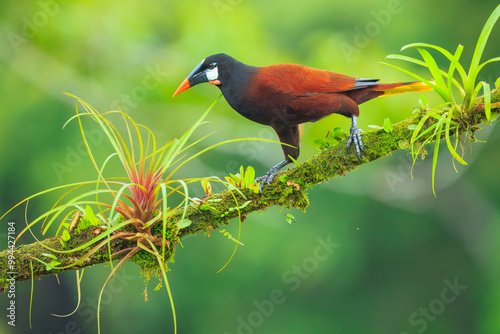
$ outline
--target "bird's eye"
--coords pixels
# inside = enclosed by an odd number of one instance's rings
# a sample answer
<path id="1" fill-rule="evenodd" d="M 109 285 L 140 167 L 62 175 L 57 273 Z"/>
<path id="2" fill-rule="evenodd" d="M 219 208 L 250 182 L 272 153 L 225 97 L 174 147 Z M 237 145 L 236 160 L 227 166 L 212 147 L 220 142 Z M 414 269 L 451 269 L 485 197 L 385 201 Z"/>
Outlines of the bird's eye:
<path id="1" fill-rule="evenodd" d="M 215 68 L 217 64 L 216 63 L 212 63 L 208 65 L 208 68 L 211 70 Z"/>

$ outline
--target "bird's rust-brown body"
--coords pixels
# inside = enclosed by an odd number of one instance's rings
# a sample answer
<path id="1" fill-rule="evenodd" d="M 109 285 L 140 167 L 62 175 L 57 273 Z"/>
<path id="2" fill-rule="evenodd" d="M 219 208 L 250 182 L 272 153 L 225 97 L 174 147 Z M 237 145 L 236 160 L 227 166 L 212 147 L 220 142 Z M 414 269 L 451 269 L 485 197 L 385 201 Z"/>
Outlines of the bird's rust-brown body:
<path id="1" fill-rule="evenodd" d="M 177 90 L 174 96 L 188 88 L 202 82 L 208 82 L 218 86 L 231 107 L 245 117 L 255 122 L 270 126 L 276 131 L 282 144 L 285 160 L 276 165 L 263 177 L 263 181 L 269 182 L 280 168 L 299 156 L 299 140 L 298 125 L 307 122 L 315 122 L 333 113 L 341 114 L 352 119 L 351 134 L 347 144 L 354 142 L 358 156 L 363 149 L 360 135 L 361 131 L 357 128 L 356 119 L 359 115 L 358 105 L 377 97 L 402 93 L 409 91 L 425 91 L 431 88 L 420 82 L 382 84 L 375 79 L 362 79 L 324 70 L 315 69 L 295 64 L 283 64 L 260 67 L 247 66 L 224 54 L 218 54 L 206 58 L 199 64 Z"/>
<path id="2" fill-rule="evenodd" d="M 359 116 L 359 104 L 380 96 L 385 92 L 406 84 L 404 83 L 380 84 L 376 80 L 366 79 L 360 79 L 337 73 L 294 64 L 280 64 L 260 68 L 247 78 L 248 84 L 245 93 L 239 96 L 239 101 L 233 108 L 252 121 L 271 126 L 277 133 L 281 142 L 294 146 L 282 145 L 286 160 L 291 161 L 288 156 L 297 159 L 299 155 L 299 137 L 297 125 L 307 122 L 315 122 L 333 113 L 341 114 L 347 117 Z"/>

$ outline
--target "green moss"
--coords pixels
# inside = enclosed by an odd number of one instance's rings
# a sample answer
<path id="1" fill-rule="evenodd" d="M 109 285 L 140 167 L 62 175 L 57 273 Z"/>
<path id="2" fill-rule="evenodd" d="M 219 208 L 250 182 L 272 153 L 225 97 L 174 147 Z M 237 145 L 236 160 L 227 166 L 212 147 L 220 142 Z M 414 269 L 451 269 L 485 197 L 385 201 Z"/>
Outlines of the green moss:
<path id="1" fill-rule="evenodd" d="M 492 91 L 491 92 L 491 102 L 494 103 L 495 103 L 500 101 L 500 88 L 499 90 L 498 88 Z M 500 77 L 499 77 L 497 81 L 500 80 Z"/>
<path id="2" fill-rule="evenodd" d="M 156 256 L 146 251 L 142 250 L 141 250 L 131 258 L 131 262 L 132 261 L 137 264 L 144 270 L 148 270 L 152 269 L 156 270 L 160 270 Z M 168 258 L 167 254 L 166 255 Z"/>

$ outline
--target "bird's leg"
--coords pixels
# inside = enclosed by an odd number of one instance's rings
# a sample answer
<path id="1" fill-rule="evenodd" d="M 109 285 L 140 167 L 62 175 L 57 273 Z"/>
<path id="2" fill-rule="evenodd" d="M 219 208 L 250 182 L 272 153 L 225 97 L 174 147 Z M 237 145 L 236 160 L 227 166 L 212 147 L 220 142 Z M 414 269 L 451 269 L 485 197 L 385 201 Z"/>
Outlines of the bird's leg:
<path id="1" fill-rule="evenodd" d="M 346 147 L 348 150 L 352 142 L 353 143 L 354 143 L 357 155 L 360 161 L 361 159 L 361 152 L 364 152 L 363 144 L 361 138 L 361 134 L 363 131 L 357 127 L 357 118 L 356 116 L 352 116 L 352 122 L 350 130 L 350 134 L 348 139 L 347 142 Z"/>
<path id="2" fill-rule="evenodd" d="M 259 190 L 261 193 L 263 188 L 265 184 L 265 183 L 270 184 L 274 177 L 282 167 L 283 167 L 289 163 L 289 161 L 285 160 L 284 160 L 279 163 L 271 168 L 270 169 L 264 176 L 258 177 L 255 179 L 255 183 L 260 182 L 261 182 L 259 186 Z"/>

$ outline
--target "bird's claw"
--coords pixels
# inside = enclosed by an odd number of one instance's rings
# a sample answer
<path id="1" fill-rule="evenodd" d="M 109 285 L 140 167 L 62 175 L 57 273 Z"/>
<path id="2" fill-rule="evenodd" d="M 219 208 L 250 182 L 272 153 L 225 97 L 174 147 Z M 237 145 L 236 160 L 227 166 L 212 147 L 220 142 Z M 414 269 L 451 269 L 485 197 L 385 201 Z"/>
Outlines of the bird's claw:
<path id="1" fill-rule="evenodd" d="M 271 183 L 274 177 L 279 171 L 280 169 L 289 163 L 289 161 L 285 160 L 281 161 L 281 162 L 269 169 L 269 171 L 263 176 L 255 178 L 254 183 L 255 181 L 256 185 L 260 181 L 259 190 L 261 193 L 266 183 L 269 184 Z"/>
<path id="2" fill-rule="evenodd" d="M 355 143 L 354 144 L 358 158 L 361 162 L 361 152 L 365 153 L 361 137 L 362 130 L 357 127 L 351 127 L 350 134 L 346 144 L 346 149 L 348 149 L 349 150 L 351 143 Z"/>
<path id="3" fill-rule="evenodd" d="M 266 174 L 260 177 L 255 178 L 255 181 L 256 185 L 259 181 L 260 182 L 259 187 L 259 192 L 263 192 L 262 191 L 266 183 L 269 185 L 272 181 L 275 175 L 278 173 L 279 169 L 274 167 L 272 167 Z"/>

